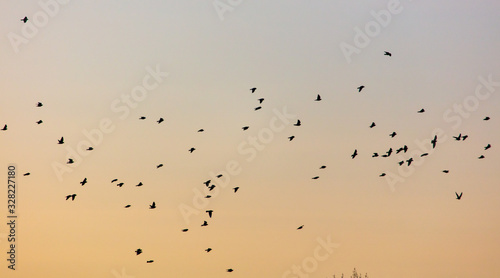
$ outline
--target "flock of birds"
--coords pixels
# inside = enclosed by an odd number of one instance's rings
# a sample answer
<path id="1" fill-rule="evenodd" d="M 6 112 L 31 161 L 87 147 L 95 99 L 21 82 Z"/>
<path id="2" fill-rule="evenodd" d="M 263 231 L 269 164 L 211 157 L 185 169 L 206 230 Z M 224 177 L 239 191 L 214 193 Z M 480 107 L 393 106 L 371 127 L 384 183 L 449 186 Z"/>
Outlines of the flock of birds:
<path id="1" fill-rule="evenodd" d="M 409 149 L 407 145 L 405 145 L 393 150 L 392 147 L 383 154 L 379 154 L 378 152 L 374 152 L 371 157 L 382 157 L 386 158 L 391 156 L 394 152 L 397 154 L 401 152 L 406 153 Z M 202 183 L 208 188 L 209 192 L 213 190 L 216 186 L 210 179 Z M 400 161 L 397 162 L 400 167 L 405 164 L 409 167 L 414 160 L 411 156 L 409 159 Z M 457 141 L 465 141 L 469 136 L 460 134 L 452 137 Z M 110 183 L 116 184 L 117 187 L 121 187 L 125 184 L 116 178 L 113 178 Z M 75 193 L 64 196 L 66 200 L 76 201 L 75 200 L 78 194 Z M 430 142 L 433 149 L 437 147 L 438 139 L 436 134 Z M 256 111 L 263 109 L 261 105 L 265 99 L 260 97 L 258 100 L 259 105 L 253 109 Z M 359 154 L 356 148 L 351 155 L 351 159 L 355 159 Z M 213 217 L 214 211 L 210 209 L 206 211 L 209 219 Z M 456 199 L 459 200 L 462 198 L 463 192 L 455 192 Z M 137 256 L 141 255 L 144 251 L 140 248 L 138 248 L 134 251 Z M 156 202 L 153 201 L 149 206 L 149 209 L 157 209 Z M 60 145 L 65 144 L 65 140 L 63 136 L 56 142 Z M 80 183 L 81 186 L 85 186 L 89 180 L 85 177 Z M 318 93 L 314 101 L 318 102 L 322 101 L 322 96 Z M 300 127 L 302 123 L 299 118 L 293 126 Z M 365 86 L 361 85 L 355 89 L 361 93 Z M 194 146 L 188 149 L 188 153 L 193 153 L 196 149 Z M 72 164 L 75 162 L 73 158 L 69 158 L 66 164 Z M 394 131 L 388 135 L 393 138 L 398 134 Z M 159 118 L 156 122 L 160 124 L 164 122 L 164 118 Z M 8 127 L 6 123 L 0 131 L 7 131 Z M 208 221 L 205 219 L 201 225 L 203 227 L 208 225 Z M 372 122 L 369 126 L 370 129 L 376 127 L 376 123 Z M 390 52 L 385 51 L 384 55 L 391 57 L 393 56 Z M 35 105 L 39 108 L 43 107 L 43 103 L 39 102 Z M 487 150 L 491 148 L 491 144 L 487 144 L 483 150 Z M 26 16 L 20 20 L 25 23 L 29 20 Z M 288 137 L 289 142 L 291 141 L 296 137 L 293 135 Z M 255 87 L 250 89 L 251 93 L 255 93 L 257 89 Z M 212 248 L 206 248 L 204 251 L 208 253 L 212 251 Z M 243 126 L 242 129 L 244 131 L 248 130 L 250 126 Z M 139 187 L 143 186 L 143 182 L 140 182 L 134 186 Z M 238 192 L 239 187 L 232 188 L 234 193 Z M 156 169 L 160 168 L 164 166 L 163 164 L 157 164 Z M 424 113 L 425 109 L 421 108 L 417 113 Z M 141 116 L 138 120 L 146 120 L 146 116 Z M 226 272 L 233 272 L 233 268 L 227 268 Z M 94 150 L 94 147 L 89 147 L 85 150 L 90 151 Z M 300 225 L 297 229 L 298 230 L 304 229 L 304 225 Z M 35 123 L 41 125 L 44 120 L 40 120 Z M 449 169 L 444 169 L 442 173 L 449 173 Z M 429 155 L 428 153 L 421 153 L 421 157 Z M 321 169 L 325 169 L 327 165 L 323 165 L 318 168 Z M 188 228 L 180 230 L 183 232 L 189 232 Z M 145 262 L 148 263 L 152 263 L 155 261 L 150 259 Z M 490 117 L 486 117 L 482 120 L 486 121 L 490 120 Z M 485 155 L 480 155 L 478 159 L 484 159 Z M 382 173 L 378 176 L 382 177 L 386 176 L 386 173 Z M 130 208 L 131 204 L 127 204 L 123 208 Z M 211 198 L 211 195 L 207 194 L 204 198 Z M 204 132 L 204 129 L 200 129 L 196 132 Z M 319 179 L 319 176 L 315 176 L 311 179 Z M 24 176 L 30 175 L 30 172 L 24 174 Z M 221 178 L 223 176 L 218 174 L 217 178 Z"/>

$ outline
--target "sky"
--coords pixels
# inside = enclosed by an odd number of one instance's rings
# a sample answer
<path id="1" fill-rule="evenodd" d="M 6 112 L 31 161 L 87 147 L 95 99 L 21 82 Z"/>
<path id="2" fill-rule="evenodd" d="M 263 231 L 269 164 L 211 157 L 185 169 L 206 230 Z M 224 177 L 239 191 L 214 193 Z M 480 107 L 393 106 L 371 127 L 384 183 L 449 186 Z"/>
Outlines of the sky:
<path id="1" fill-rule="evenodd" d="M 9 269 L 10 229 L 5 223 L 0 226 L 1 277 L 101 277 L 118 278 L 175 277 L 338 277 L 351 275 L 354 269 L 371 277 L 499 277 L 500 239 L 500 151 L 500 54 L 500 4 L 496 1 L 306 1 L 288 0 L 128 1 L 32 0 L 0 2 L 0 128 L 7 124 L 7 130 L 0 130 L 0 180 L 4 181 L 0 206 L 2 222 L 8 223 L 8 166 L 16 166 L 16 191 L 15 270 Z M 430 144 L 435 135 L 438 139 L 434 149 Z M 406 144 L 408 151 L 395 152 Z M 210 192 L 204 182 L 216 187 Z M 391 156 L 382 157 L 392 147 Z M 205 211 L 214 210 L 211 219 Z M 76 193 L 75 200 L 65 198 Z"/>

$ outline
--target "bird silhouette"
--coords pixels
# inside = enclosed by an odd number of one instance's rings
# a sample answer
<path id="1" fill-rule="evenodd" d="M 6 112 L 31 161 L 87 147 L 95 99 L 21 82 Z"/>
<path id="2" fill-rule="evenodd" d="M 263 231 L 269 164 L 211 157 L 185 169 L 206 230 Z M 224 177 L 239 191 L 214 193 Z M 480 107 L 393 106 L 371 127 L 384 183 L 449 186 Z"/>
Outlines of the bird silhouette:
<path id="1" fill-rule="evenodd" d="M 229 272 L 233 272 L 234 270 L 230 268 L 225 271 Z"/>
<path id="2" fill-rule="evenodd" d="M 259 98 L 258 100 L 260 105 L 265 99 L 264 98 Z"/>
<path id="3" fill-rule="evenodd" d="M 386 153 L 387 157 L 391 155 L 393 151 L 393 150 L 391 147 Z"/>
<path id="4" fill-rule="evenodd" d="M 301 121 L 298 119 L 296 123 L 295 122 L 294 126 L 301 126 Z"/>
<path id="5" fill-rule="evenodd" d="M 302 225 L 298 227 L 297 230 L 303 229 L 304 225 Z"/>
<path id="6" fill-rule="evenodd" d="M 191 153 L 196 150 L 193 146 L 192 149 L 191 147 L 188 151 Z"/>
<path id="7" fill-rule="evenodd" d="M 223 176 L 223 174 L 219 174 L 215 177 L 218 178 L 224 177 Z"/>
<path id="8" fill-rule="evenodd" d="M 206 222 L 205 220 L 201 226 L 203 226 L 201 227 L 208 226 L 207 220 Z"/>
<path id="9" fill-rule="evenodd" d="M 155 209 L 156 207 L 156 205 L 154 201 L 153 202 L 150 206 L 149 208 L 151 209 Z"/>
<path id="10" fill-rule="evenodd" d="M 158 164 L 156 167 L 157 169 L 164 166 L 162 165 L 164 164 Z"/>
<path id="11" fill-rule="evenodd" d="M 482 155 L 477 158 L 479 159 L 484 159 L 485 157 L 486 156 Z"/>
<path id="12" fill-rule="evenodd" d="M 417 111 L 417 113 L 424 113 L 425 111 L 426 110 L 422 108 L 421 110 Z"/>
<path id="13" fill-rule="evenodd" d="M 140 182 L 135 186 L 138 187 L 143 186 L 143 184 L 144 183 Z"/>
<path id="14" fill-rule="evenodd" d="M 37 107 L 41 107 L 44 105 L 40 102 L 38 102 L 36 106 Z"/>
<path id="15" fill-rule="evenodd" d="M 211 191 L 217 186 L 214 185 L 212 185 L 208 187 L 209 189 L 209 191 Z"/>
<path id="16" fill-rule="evenodd" d="M 292 141 L 295 137 L 296 136 L 292 136 L 288 137 L 289 141 Z"/>
<path id="17" fill-rule="evenodd" d="M 322 100 L 320 94 L 318 94 L 315 100 L 316 101 L 321 101 Z"/>
<path id="18" fill-rule="evenodd" d="M 183 229 L 182 232 L 186 232 L 190 229 Z"/>
<path id="19" fill-rule="evenodd" d="M 448 173 L 449 173 L 449 170 L 444 170 L 441 172 Z"/>
<path id="20" fill-rule="evenodd" d="M 249 127 L 250 126 L 246 126 L 242 127 L 243 130 L 247 130 Z"/>
<path id="21" fill-rule="evenodd" d="M 22 19 L 20 20 L 24 22 L 22 23 L 26 23 L 28 20 L 28 19 L 26 16 Z"/>
<path id="22" fill-rule="evenodd" d="M 386 176 L 386 173 L 382 173 L 378 176 L 382 177 Z"/>
<path id="23" fill-rule="evenodd" d="M 95 148 L 92 147 L 90 147 L 85 150 L 90 151 L 91 151 Z"/>
<path id="24" fill-rule="evenodd" d="M 131 205 L 126 205 L 125 208 L 127 208 L 131 207 Z"/>
<path id="25" fill-rule="evenodd" d="M 213 214 L 213 210 L 206 210 L 206 214 L 207 212 L 209 216 L 209 218 L 211 218 Z"/>
<path id="26" fill-rule="evenodd" d="M 39 124 L 44 123 L 42 122 L 44 121 L 40 120 L 35 123 Z"/>
<path id="27" fill-rule="evenodd" d="M 256 111 L 259 110 L 263 107 L 259 106 L 253 109 Z"/>
<path id="28" fill-rule="evenodd" d="M 211 181 L 212 180 L 208 180 L 204 182 L 205 186 L 207 186 L 208 187 Z"/>
<path id="29" fill-rule="evenodd" d="M 372 122 L 370 126 L 370 128 L 372 128 L 376 126 L 375 122 Z"/>
<path id="30" fill-rule="evenodd" d="M 58 144 L 64 144 L 64 138 L 62 137 L 58 140 Z"/>
<path id="31" fill-rule="evenodd" d="M 69 157 L 67 164 L 73 164 L 74 162 L 74 160 L 70 158 Z"/>
<path id="32" fill-rule="evenodd" d="M 399 166 L 402 166 L 403 165 L 405 161 L 403 160 L 398 162 Z"/>
<path id="33" fill-rule="evenodd" d="M 7 124 L 5 124 L 3 128 L 0 130 L 6 131 L 7 129 Z"/>
<path id="34" fill-rule="evenodd" d="M 320 176 L 316 176 L 311 179 L 318 179 L 319 177 Z"/>
<path id="35" fill-rule="evenodd" d="M 429 155 L 428 154 L 428 153 L 424 153 L 419 156 L 422 157 Z"/>
<path id="36" fill-rule="evenodd" d="M 153 260 L 148 260 L 147 263 L 153 263 L 155 261 Z"/>
<path id="37" fill-rule="evenodd" d="M 378 153 L 373 153 L 372 157 L 378 157 L 379 156 Z"/>
<path id="38" fill-rule="evenodd" d="M 200 129 L 196 132 L 204 132 L 204 129 Z"/>
<path id="39" fill-rule="evenodd" d="M 433 139 L 432 138 L 431 142 L 433 149 L 436 147 L 437 141 L 437 135 L 435 135 Z"/>
<path id="40" fill-rule="evenodd" d="M 125 184 L 122 182 L 117 184 L 118 187 L 121 187 Z"/>
<path id="41" fill-rule="evenodd" d="M 398 134 L 396 132 L 392 132 L 392 133 L 388 135 L 392 138 L 393 138 Z"/>
<path id="42" fill-rule="evenodd" d="M 456 195 L 456 199 L 459 200 L 461 199 L 463 193 L 462 191 L 459 195 L 456 191 L 455 193 Z"/>
<path id="43" fill-rule="evenodd" d="M 483 148 L 485 149 L 483 150 L 487 150 L 491 148 L 491 144 L 489 144 Z"/>
<path id="44" fill-rule="evenodd" d="M 160 119 L 156 122 L 159 124 L 165 120 L 162 118 L 158 118 Z"/>
<path id="45" fill-rule="evenodd" d="M 257 88 L 252 88 L 250 89 L 252 94 L 253 93 L 255 92 Z"/>
<path id="46" fill-rule="evenodd" d="M 24 174 L 22 175 L 24 176 L 29 176 L 31 174 L 28 172 Z"/>
<path id="47" fill-rule="evenodd" d="M 392 55 L 390 52 L 384 51 L 384 55 L 391 57 Z"/>
<path id="48" fill-rule="evenodd" d="M 413 158 L 410 158 L 406 161 L 408 165 L 409 167 L 413 161 Z"/>
<path id="49" fill-rule="evenodd" d="M 362 85 L 357 88 L 359 93 L 360 92 L 364 89 L 362 88 L 364 88 L 366 87 Z"/>
<path id="50" fill-rule="evenodd" d="M 142 253 L 142 249 L 139 249 L 135 250 L 136 255 L 140 255 Z"/>
<path id="51" fill-rule="evenodd" d="M 468 137 L 468 135 L 464 135 L 463 137 L 462 135 L 462 141 L 465 141 Z"/>
<path id="52" fill-rule="evenodd" d="M 326 167 L 327 166 L 323 165 L 318 169 L 325 169 Z"/>
<path id="53" fill-rule="evenodd" d="M 462 137 L 461 133 L 457 136 L 453 136 L 451 137 L 455 138 L 456 141 L 460 141 Z"/>
<path id="54" fill-rule="evenodd" d="M 213 248 L 208 248 L 204 250 L 207 252 L 207 253 L 213 250 L 211 249 Z"/>
<path id="55" fill-rule="evenodd" d="M 82 186 L 86 184 L 87 182 L 87 178 L 83 178 L 85 179 L 79 183 L 82 185 Z"/>
<path id="56" fill-rule="evenodd" d="M 238 190 L 239 188 L 239 187 L 234 187 L 233 189 L 235 194 Z"/>
<path id="57" fill-rule="evenodd" d="M 145 116 L 141 116 L 139 119 L 141 120 L 145 120 L 147 118 Z"/>
<path id="58" fill-rule="evenodd" d="M 114 179 L 110 182 L 113 183 L 115 182 L 118 181 L 118 179 Z"/>
<path id="59" fill-rule="evenodd" d="M 482 120 L 486 121 L 490 120 L 490 117 L 487 116 Z"/>
<path id="60" fill-rule="evenodd" d="M 67 201 L 70 197 L 73 202 L 74 200 L 77 195 L 78 194 L 71 194 L 73 195 L 68 195 L 67 194 L 66 199 Z"/>
<path id="61" fill-rule="evenodd" d="M 357 154 L 357 150 L 356 148 L 351 156 L 352 160 L 353 159 L 356 157 L 358 153 Z"/>
<path id="62" fill-rule="evenodd" d="M 213 197 L 211 195 L 207 195 L 203 198 L 208 198 L 206 199 Z"/>

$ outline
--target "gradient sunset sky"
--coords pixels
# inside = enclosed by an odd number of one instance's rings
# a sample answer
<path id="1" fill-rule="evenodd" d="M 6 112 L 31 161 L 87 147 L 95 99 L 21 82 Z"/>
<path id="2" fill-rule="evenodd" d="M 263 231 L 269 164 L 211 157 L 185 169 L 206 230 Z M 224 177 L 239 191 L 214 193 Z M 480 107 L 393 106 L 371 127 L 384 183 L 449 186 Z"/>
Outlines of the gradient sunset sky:
<path id="1" fill-rule="evenodd" d="M 0 225 L 0 276 L 20 278 L 44 277 L 109 278 L 186 277 L 285 277 L 349 277 L 354 267 L 367 276 L 384 278 L 461 277 L 500 277 L 500 151 L 500 1 L 371 1 L 153 0 L 133 1 L 32 0 L 0 2 L 0 127 L 9 126 L 0 133 L 0 179 L 4 183 L 0 198 L 0 218 L 7 223 L 7 166 L 17 165 L 17 258 L 15 271 L 7 269 L 8 225 Z M 208 180 L 217 186 L 210 193 L 203 183 Z M 429 142 L 436 134 L 438 138 L 435 150 Z M 409 151 L 396 154 L 397 149 L 406 145 Z M 468 135 L 467 140 L 454 140 L 457 135 Z M 461 200 L 456 200 L 455 192 L 464 192 Z M 392 148 L 391 157 L 379 157 Z M 74 201 L 64 199 L 71 194 L 77 194 Z M 204 210 L 214 210 L 212 219 Z M 157 209 L 148 209 L 154 200 Z M 293 126 L 299 118 L 302 126 Z M 56 143 L 63 136 L 65 144 Z"/>

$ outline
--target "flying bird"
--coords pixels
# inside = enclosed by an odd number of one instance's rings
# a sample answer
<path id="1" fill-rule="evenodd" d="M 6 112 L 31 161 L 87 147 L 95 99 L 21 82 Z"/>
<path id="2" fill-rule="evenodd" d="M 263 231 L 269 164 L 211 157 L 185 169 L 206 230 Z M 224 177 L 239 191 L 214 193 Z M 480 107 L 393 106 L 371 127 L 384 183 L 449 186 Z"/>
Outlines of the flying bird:
<path id="1" fill-rule="evenodd" d="M 413 158 L 409 158 L 407 161 L 408 165 L 409 167 L 413 161 Z"/>
<path id="2" fill-rule="evenodd" d="M 66 199 L 67 201 L 70 197 L 71 198 L 73 202 L 74 200 L 77 195 L 75 194 L 71 194 L 73 195 L 68 195 L 67 194 Z"/>
<path id="3" fill-rule="evenodd" d="M 122 183 L 118 183 L 117 185 L 118 187 L 122 187 L 124 185 L 123 181 Z"/>
<path id="4" fill-rule="evenodd" d="M 252 94 L 253 93 L 255 92 L 257 88 L 252 88 L 250 89 Z"/>
<path id="5" fill-rule="evenodd" d="M 225 271 L 229 272 L 233 272 L 234 270 L 230 268 Z"/>
<path id="6" fill-rule="evenodd" d="M 113 183 L 115 182 L 118 181 L 118 179 L 114 179 L 110 182 Z"/>
<path id="7" fill-rule="evenodd" d="M 85 150 L 90 151 L 91 151 L 95 148 L 92 147 L 90 147 Z"/>
<path id="8" fill-rule="evenodd" d="M 301 121 L 298 119 L 296 123 L 295 122 L 294 126 L 301 126 Z"/>
<path id="9" fill-rule="evenodd" d="M 79 183 L 82 185 L 82 186 L 86 184 L 87 182 L 87 178 L 83 178 L 85 179 Z"/>
<path id="10" fill-rule="evenodd" d="M 417 111 L 417 113 L 424 113 L 425 111 L 426 110 L 422 108 L 421 110 Z"/>
<path id="11" fill-rule="evenodd" d="M 223 174 L 220 174 L 216 176 L 216 178 L 220 178 L 223 177 Z"/>
<path id="12" fill-rule="evenodd" d="M 320 94 L 318 94 L 315 100 L 316 101 L 321 101 L 322 100 Z"/>
<path id="13" fill-rule="evenodd" d="M 213 248 L 208 248 L 204 250 L 207 252 L 207 253 L 213 250 L 211 249 Z"/>
<path id="14" fill-rule="evenodd" d="M 214 185 L 212 185 L 208 187 L 209 189 L 209 191 L 211 191 L 217 186 Z"/>
<path id="15" fill-rule="evenodd" d="M 386 176 L 386 173 L 382 173 L 378 176 L 382 177 Z"/>
<path id="16" fill-rule="evenodd" d="M 206 222 L 205 220 L 201 226 L 203 227 L 204 226 L 208 226 L 207 220 Z"/>
<path id="17" fill-rule="evenodd" d="M 157 169 L 164 166 L 162 165 L 164 164 L 158 164 L 156 167 Z"/>
<path id="18" fill-rule="evenodd" d="M 323 165 L 318 169 L 325 169 L 326 167 L 327 166 Z"/>
<path id="19" fill-rule="evenodd" d="M 386 51 L 384 51 L 384 55 L 391 57 L 392 55 L 390 52 Z"/>
<path id="20" fill-rule="evenodd" d="M 357 88 L 359 93 L 360 92 L 361 92 L 365 86 L 362 85 Z"/>
<path id="21" fill-rule="evenodd" d="M 239 188 L 239 187 L 234 187 L 233 189 L 235 194 L 238 190 Z"/>
<path id="22" fill-rule="evenodd" d="M 156 205 L 154 201 L 153 202 L 150 206 L 150 209 L 155 209 L 156 207 Z"/>
<path id="23" fill-rule="evenodd" d="M 131 207 L 131 205 L 126 205 L 125 208 L 127 208 Z"/>
<path id="24" fill-rule="evenodd" d="M 187 229 L 183 229 L 182 232 L 187 232 L 189 230 Z"/>
<path id="25" fill-rule="evenodd" d="M 139 119 L 141 120 L 145 120 L 147 118 L 145 116 L 141 116 Z"/>
<path id="26" fill-rule="evenodd" d="M 463 137 L 462 135 L 462 141 L 465 141 L 468 137 L 468 135 L 464 135 Z"/>
<path id="27" fill-rule="evenodd" d="M 250 126 L 246 126 L 242 127 L 243 130 L 247 130 L 249 127 Z"/>
<path id="28" fill-rule="evenodd" d="M 289 141 L 292 141 L 295 137 L 296 136 L 292 136 L 288 137 Z"/>
<path id="29" fill-rule="evenodd" d="M 203 132 L 204 130 L 205 129 L 200 129 L 196 132 Z"/>
<path id="30" fill-rule="evenodd" d="M 392 138 L 393 138 L 398 134 L 396 132 L 392 132 L 392 133 L 388 135 Z"/>
<path id="31" fill-rule="evenodd" d="M 492 147 L 491 146 L 490 144 L 489 144 L 483 148 L 485 149 L 483 150 L 487 150 Z"/>
<path id="32" fill-rule="evenodd" d="M 448 173 L 449 173 L 449 170 L 444 170 L 441 172 Z"/>
<path id="33" fill-rule="evenodd" d="M 139 187 L 143 185 L 143 184 L 144 183 L 140 182 L 135 186 L 138 187 Z"/>
<path id="34" fill-rule="evenodd" d="M 259 106 L 253 109 L 256 111 L 259 110 L 263 107 Z"/>
<path id="35" fill-rule="evenodd" d="M 188 150 L 191 154 L 194 150 L 197 150 L 193 147 Z"/>
<path id="36" fill-rule="evenodd" d="M 484 159 L 485 157 L 486 156 L 482 155 L 477 158 L 479 159 Z"/>
<path id="37" fill-rule="evenodd" d="M 258 100 L 260 105 L 264 100 L 264 98 L 259 98 Z"/>
<path id="38" fill-rule="evenodd" d="M 153 263 L 155 261 L 153 260 L 148 260 L 147 263 Z"/>
<path id="39" fill-rule="evenodd" d="M 320 176 L 316 176 L 311 179 L 318 179 L 319 177 Z"/>
<path id="40" fill-rule="evenodd" d="M 212 180 L 208 180 L 203 183 L 208 187 L 211 181 Z"/>
<path id="41" fill-rule="evenodd" d="M 399 166 L 402 166 L 404 164 L 404 160 L 398 162 Z"/>
<path id="42" fill-rule="evenodd" d="M 391 147 L 386 153 L 387 157 L 391 155 L 393 151 L 393 150 Z"/>
<path id="43" fill-rule="evenodd" d="M 42 122 L 44 121 L 40 120 L 35 123 L 39 124 L 44 123 Z"/>
<path id="44" fill-rule="evenodd" d="M 139 249 L 135 250 L 136 255 L 138 255 L 142 253 L 142 249 Z"/>
<path id="45" fill-rule="evenodd" d="M 38 102 L 36 107 L 41 107 L 44 105 L 40 102 Z"/>
<path id="46" fill-rule="evenodd" d="M 64 144 L 64 138 L 62 137 L 58 140 L 58 144 Z"/>
<path id="47" fill-rule="evenodd" d="M 461 133 L 457 136 L 453 136 L 451 137 L 455 138 L 456 141 L 460 141 L 462 137 Z"/>
<path id="48" fill-rule="evenodd" d="M 159 124 L 165 120 L 162 118 L 158 118 L 160 119 L 156 122 Z"/>
<path id="49" fill-rule="evenodd" d="M 459 200 L 461 199 L 463 193 L 462 191 L 459 195 L 456 191 L 455 193 L 456 195 L 456 199 Z"/>
<path id="50" fill-rule="evenodd" d="M 203 198 L 211 198 L 213 196 L 209 195 L 207 195 Z"/>
<path id="51" fill-rule="evenodd" d="M 486 121 L 490 120 L 490 117 L 487 116 L 482 120 Z"/>
<path id="52" fill-rule="evenodd" d="M 26 23 L 28 20 L 28 19 L 26 16 L 22 19 L 20 20 L 24 22 L 22 23 Z"/>
<path id="53" fill-rule="evenodd" d="M 354 152 L 351 156 L 351 158 L 354 159 L 357 155 L 357 150 L 356 148 Z"/>
<path id="54" fill-rule="evenodd" d="M 69 157 L 67 164 L 73 164 L 74 162 L 74 160 L 70 158 Z"/>
<path id="55" fill-rule="evenodd" d="M 303 228 L 305 226 L 303 225 L 300 226 L 296 229 L 299 230 Z"/>
<path id="56" fill-rule="evenodd" d="M 379 156 L 378 153 L 373 153 L 372 157 L 378 157 Z"/>
<path id="57" fill-rule="evenodd" d="M 422 157 L 429 155 L 428 154 L 428 153 L 424 153 L 419 156 Z"/>
<path id="58" fill-rule="evenodd" d="M 433 139 L 432 138 L 431 142 L 433 149 L 436 147 L 437 139 L 437 135 L 435 135 Z"/>
<path id="59" fill-rule="evenodd" d="M 375 122 L 372 122 L 370 126 L 370 128 L 372 128 L 376 126 Z"/>
<path id="60" fill-rule="evenodd" d="M 206 210 L 206 213 L 208 213 L 210 219 L 212 217 L 213 211 L 214 210 Z"/>

